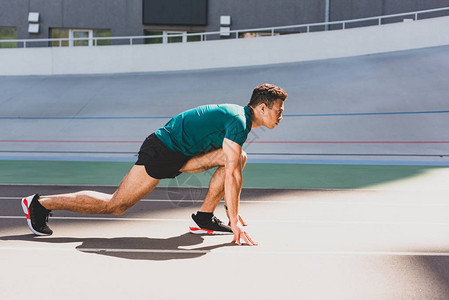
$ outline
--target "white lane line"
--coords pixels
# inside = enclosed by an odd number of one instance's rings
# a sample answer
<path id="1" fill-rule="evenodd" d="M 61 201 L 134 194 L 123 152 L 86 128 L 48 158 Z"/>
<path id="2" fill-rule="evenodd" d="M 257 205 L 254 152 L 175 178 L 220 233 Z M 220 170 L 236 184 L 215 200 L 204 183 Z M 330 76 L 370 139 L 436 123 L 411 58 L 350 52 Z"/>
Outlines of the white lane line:
<path id="1" fill-rule="evenodd" d="M 449 257 L 449 252 L 399 251 L 308 251 L 298 250 L 288 251 L 278 250 L 280 251 L 273 250 L 269 251 L 259 250 L 255 247 L 250 250 L 246 248 L 242 248 L 240 251 L 235 249 L 231 250 L 223 249 L 206 250 L 194 249 L 190 250 L 184 249 L 125 249 L 103 248 L 84 248 L 62 247 L 0 247 L 0 251 L 28 251 L 63 252 L 75 252 L 100 253 L 133 253 L 162 254 L 212 254 L 253 255 L 283 255 L 318 256 L 430 256 Z"/>
<path id="2" fill-rule="evenodd" d="M 272 223 L 289 224 L 332 224 L 351 225 L 355 224 L 370 225 L 415 225 L 438 226 L 449 226 L 449 222 L 431 222 L 421 221 L 423 222 L 415 221 L 370 221 L 348 220 L 346 221 L 332 220 L 261 220 L 256 219 L 248 221 L 251 223 L 274 224 Z M 121 218 L 99 217 L 51 217 L 52 220 L 73 220 L 96 221 L 129 221 L 152 222 L 190 222 L 192 219 L 175 219 L 153 218 Z M 0 219 L 24 219 L 24 216 L 0 216 Z"/>
<path id="3" fill-rule="evenodd" d="M 441 203 L 424 203 L 412 202 L 390 203 L 383 203 L 369 202 L 365 200 L 357 201 L 358 200 L 345 201 L 341 201 L 337 200 L 333 201 L 307 200 L 265 200 L 245 200 L 241 199 L 239 203 L 252 204 L 303 204 L 311 205 L 309 204 L 326 205 L 343 205 L 347 204 L 354 205 L 365 205 L 387 207 L 402 207 L 407 206 L 430 207 L 449 207 L 449 202 Z M 199 204 L 203 202 L 203 200 L 180 200 L 158 199 L 143 199 L 139 202 L 153 202 L 172 203 L 176 205 L 183 203 L 195 203 Z M 0 200 L 8 200 L 13 201 L 23 199 L 20 197 L 0 197 Z"/>

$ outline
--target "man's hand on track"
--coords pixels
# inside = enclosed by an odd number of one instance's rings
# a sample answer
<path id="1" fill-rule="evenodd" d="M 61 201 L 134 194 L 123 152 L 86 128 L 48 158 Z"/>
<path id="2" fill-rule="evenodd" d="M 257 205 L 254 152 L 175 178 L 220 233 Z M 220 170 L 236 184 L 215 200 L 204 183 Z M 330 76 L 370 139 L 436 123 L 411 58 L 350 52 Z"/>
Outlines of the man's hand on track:
<path id="1" fill-rule="evenodd" d="M 241 240 L 242 239 L 247 245 L 254 246 L 258 245 L 258 243 L 253 241 L 247 233 L 248 232 L 243 231 L 237 224 L 235 225 L 231 225 L 231 228 L 234 234 L 233 242 L 237 243 L 238 245 L 242 245 Z"/>

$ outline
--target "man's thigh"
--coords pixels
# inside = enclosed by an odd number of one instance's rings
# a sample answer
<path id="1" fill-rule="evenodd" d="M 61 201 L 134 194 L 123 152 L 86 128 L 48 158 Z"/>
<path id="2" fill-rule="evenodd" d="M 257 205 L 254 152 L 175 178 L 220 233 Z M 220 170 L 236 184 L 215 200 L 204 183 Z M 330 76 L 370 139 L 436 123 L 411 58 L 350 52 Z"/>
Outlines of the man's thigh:
<path id="1" fill-rule="evenodd" d="M 178 171 L 185 173 L 196 173 L 200 172 L 219 166 L 225 166 L 225 156 L 222 148 L 197 156 L 193 157 L 185 163 L 183 167 Z"/>
<path id="2" fill-rule="evenodd" d="M 128 209 L 139 201 L 152 191 L 161 180 L 153 178 L 147 174 L 144 166 L 140 165 L 134 165 L 122 181 L 117 190 L 113 195 L 111 201 L 111 205 L 121 207 Z"/>

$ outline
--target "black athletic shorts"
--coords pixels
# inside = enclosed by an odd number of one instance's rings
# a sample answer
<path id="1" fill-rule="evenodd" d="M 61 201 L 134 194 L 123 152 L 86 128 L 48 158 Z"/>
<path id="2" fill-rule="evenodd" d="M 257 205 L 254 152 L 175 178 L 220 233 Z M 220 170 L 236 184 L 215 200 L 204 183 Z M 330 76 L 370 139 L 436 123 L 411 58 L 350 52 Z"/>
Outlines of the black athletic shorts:
<path id="1" fill-rule="evenodd" d="M 165 146 L 157 137 L 153 132 L 143 143 L 138 154 L 138 158 L 136 165 L 144 165 L 148 175 L 156 179 L 173 178 L 181 174 L 180 169 L 191 157 L 183 154 L 175 152 Z"/>

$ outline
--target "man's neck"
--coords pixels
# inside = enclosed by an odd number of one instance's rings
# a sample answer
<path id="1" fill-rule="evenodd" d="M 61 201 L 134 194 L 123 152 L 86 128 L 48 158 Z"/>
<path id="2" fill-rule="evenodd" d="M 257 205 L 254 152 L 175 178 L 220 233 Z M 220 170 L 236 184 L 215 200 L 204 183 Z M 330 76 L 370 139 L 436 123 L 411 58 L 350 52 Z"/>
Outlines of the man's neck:
<path id="1" fill-rule="evenodd" d="M 253 128 L 257 128 L 261 126 L 259 122 L 258 123 L 258 118 L 256 117 L 256 113 L 254 109 L 250 106 L 248 105 L 249 108 L 251 112 L 251 117 L 252 125 L 251 127 Z"/>

